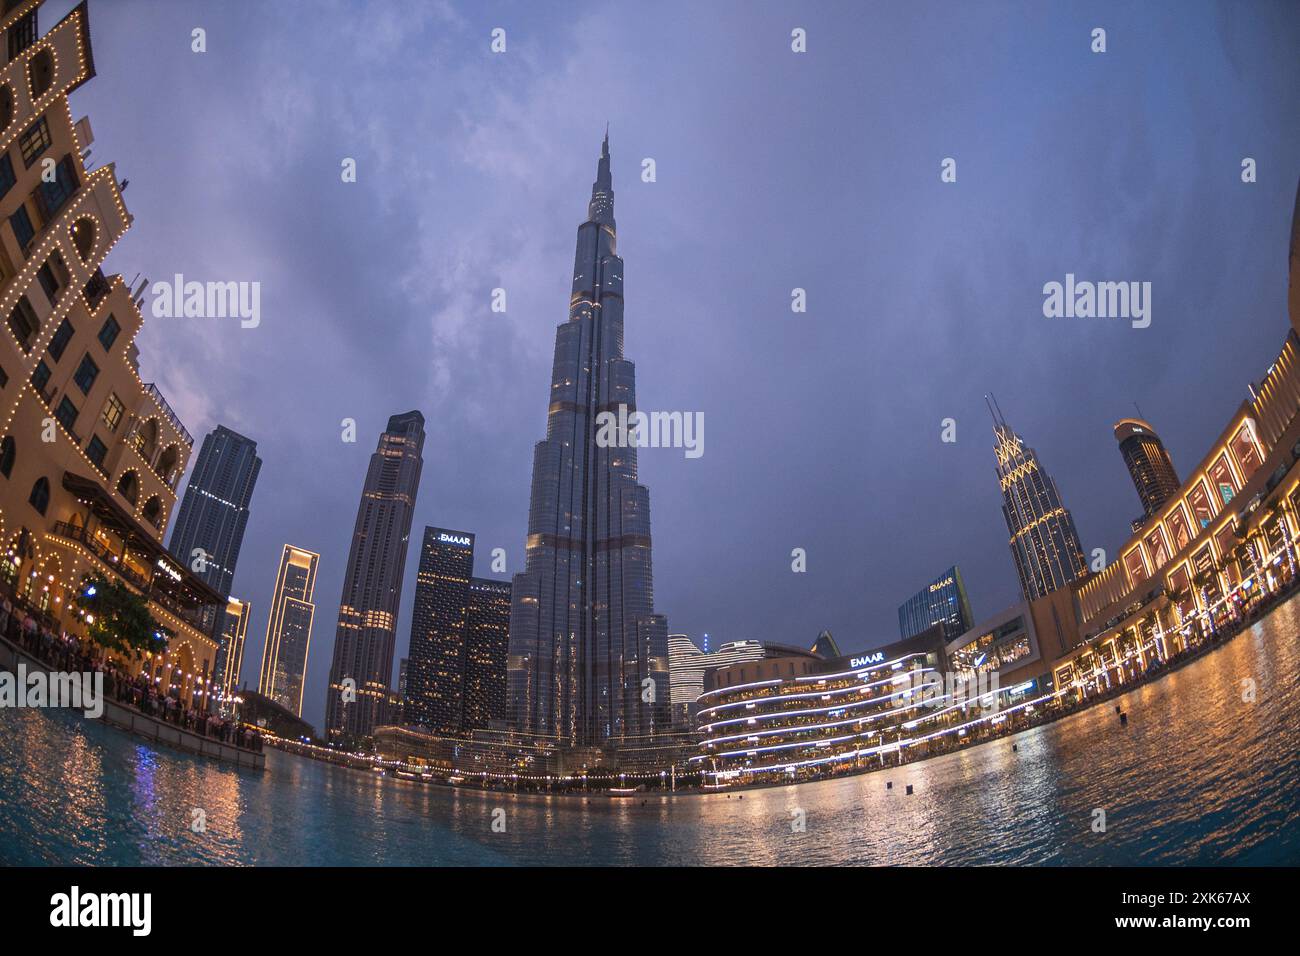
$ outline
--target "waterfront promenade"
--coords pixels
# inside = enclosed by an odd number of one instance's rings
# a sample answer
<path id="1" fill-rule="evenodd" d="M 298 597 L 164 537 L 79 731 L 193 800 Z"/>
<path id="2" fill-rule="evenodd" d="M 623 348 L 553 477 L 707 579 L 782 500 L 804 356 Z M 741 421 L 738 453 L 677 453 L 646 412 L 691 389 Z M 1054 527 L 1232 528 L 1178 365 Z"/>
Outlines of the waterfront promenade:
<path id="1" fill-rule="evenodd" d="M 627 798 L 493 791 L 467 787 L 427 786 L 300 757 L 268 747 L 266 773 L 253 773 L 146 742 L 66 711 L 0 710 L 0 862 L 12 864 L 177 865 L 631 865 L 732 864 L 769 865 L 1294 865 L 1300 854 L 1300 644 L 1300 600 L 1293 599 L 1238 636 L 1159 680 L 1132 686 L 1118 699 L 997 741 L 876 773 L 744 791 L 643 793 Z M 1259 682 L 1256 702 L 1243 701 L 1239 681 L 1249 675 Z M 1092 829 L 1096 807 L 1107 808 L 1108 832 Z M 206 809 L 206 831 L 191 829 L 193 808 Z M 803 810 L 807 831 L 792 832 L 793 810 Z M 1117 721 L 1114 703 L 1131 715 L 1126 726 Z"/>
<path id="2" fill-rule="evenodd" d="M 1011 737 L 1097 707 L 1164 678 L 1223 647 L 1264 620 L 1300 594 L 1300 577 L 1292 578 L 1277 591 L 1239 611 L 1229 625 L 1205 633 L 1186 648 L 1153 663 L 1135 677 L 1072 701 L 1064 698 L 1077 688 L 1058 688 L 1048 705 L 1031 714 L 1021 711 L 996 724 L 984 720 L 974 732 L 931 743 L 925 750 L 904 748 L 876 762 L 795 778 L 763 779 L 717 785 L 706 784 L 700 770 L 633 774 L 605 771 L 568 775 L 501 774 L 462 768 L 439 768 L 386 759 L 378 755 L 342 751 L 298 741 L 267 736 L 267 746 L 303 757 L 414 785 L 523 794 L 532 793 L 582 798 L 596 796 L 624 799 L 668 792 L 685 795 L 725 792 L 734 793 L 859 776 L 904 767 Z"/>
<path id="3" fill-rule="evenodd" d="M 244 768 L 260 770 L 266 767 L 261 734 L 235 721 L 187 707 L 170 694 L 161 693 L 144 672 L 132 678 L 98 649 L 64 634 L 56 633 L 52 622 L 8 593 L 9 611 L 0 606 L 0 668 L 16 674 L 21 664 L 28 675 L 36 673 L 103 674 L 103 721 L 116 728 L 184 752 L 228 762 Z"/>

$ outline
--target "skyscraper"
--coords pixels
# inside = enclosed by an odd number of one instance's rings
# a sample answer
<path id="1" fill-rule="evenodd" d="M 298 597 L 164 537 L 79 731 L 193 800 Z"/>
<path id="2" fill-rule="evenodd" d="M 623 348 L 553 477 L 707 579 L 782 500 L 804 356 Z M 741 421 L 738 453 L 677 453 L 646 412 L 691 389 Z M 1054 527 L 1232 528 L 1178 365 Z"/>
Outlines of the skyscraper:
<path id="1" fill-rule="evenodd" d="M 1171 459 L 1161 440 L 1149 423 L 1139 418 L 1126 418 L 1114 425 L 1114 434 L 1142 504 L 1145 518 L 1153 516 L 1170 500 L 1178 494 L 1181 484 Z"/>
<path id="2" fill-rule="evenodd" d="M 995 404 L 989 407 L 994 416 L 996 468 L 1003 497 L 1003 511 L 1010 537 L 1010 545 L 1025 599 L 1034 600 L 1062 587 L 1087 573 L 1086 562 L 1071 513 L 1063 505 L 1056 483 L 1041 467 L 1037 454 L 1010 429 Z"/>
<path id="3" fill-rule="evenodd" d="M 422 466 L 424 419 L 418 410 L 391 417 L 371 459 L 362 492 L 344 579 L 326 702 L 326 728 L 329 742 L 349 744 L 366 740 L 386 710 L 393 665 L 397 621 L 408 541 Z"/>
<path id="4" fill-rule="evenodd" d="M 220 618 L 220 626 L 217 631 L 218 647 L 213 669 L 214 681 L 218 686 L 223 698 L 231 696 L 239 686 L 242 667 L 242 659 L 248 624 L 251 613 L 251 604 L 235 598 L 229 598 Z"/>
<path id="5" fill-rule="evenodd" d="M 474 535 L 468 532 L 428 527 L 423 536 L 406 669 L 404 721 L 449 734 L 484 728 L 506 717 L 506 662 L 512 586 L 507 582 L 473 578 Z"/>
<path id="6" fill-rule="evenodd" d="M 959 568 L 953 565 L 898 608 L 900 638 L 905 639 L 918 635 L 935 624 L 943 624 L 945 636 L 949 639 L 959 636 L 974 626 L 974 622 L 967 594 Z"/>
<path id="7" fill-rule="evenodd" d="M 470 582 L 464 666 L 462 730 L 484 729 L 507 718 L 506 670 L 512 589 L 511 583 L 492 579 L 472 578 Z"/>
<path id="8" fill-rule="evenodd" d="M 203 441 L 180 507 L 170 543 L 170 551 L 225 598 L 232 592 L 234 571 L 248 519 L 250 501 L 262 462 L 256 453 L 257 443 L 219 424 Z M 196 557 L 202 557 L 202 562 L 195 564 Z"/>
<path id="9" fill-rule="evenodd" d="M 596 745 L 613 738 L 651 733 L 668 723 L 669 683 L 666 618 L 654 613 L 649 494 L 637 480 L 636 447 L 602 447 L 595 441 L 598 412 L 636 407 L 634 365 L 623 357 L 623 262 L 617 254 L 609 146 L 606 134 L 585 222 L 578 227 L 569 319 L 557 328 L 545 439 L 534 447 L 525 570 L 514 578 L 508 667 L 511 719 L 521 731 L 555 737 L 565 745 Z"/>
<path id="10" fill-rule="evenodd" d="M 313 596 L 319 554 L 286 544 L 283 549 L 271 606 L 259 680 L 259 693 L 300 716 L 304 680 L 306 672 L 314 610 Z"/>
<path id="11" fill-rule="evenodd" d="M 422 725 L 436 732 L 453 733 L 461 727 L 463 707 L 462 698 L 468 601 L 474 554 L 474 534 L 427 526 L 424 531 L 413 606 L 408 656 L 404 719 L 410 723 Z"/>

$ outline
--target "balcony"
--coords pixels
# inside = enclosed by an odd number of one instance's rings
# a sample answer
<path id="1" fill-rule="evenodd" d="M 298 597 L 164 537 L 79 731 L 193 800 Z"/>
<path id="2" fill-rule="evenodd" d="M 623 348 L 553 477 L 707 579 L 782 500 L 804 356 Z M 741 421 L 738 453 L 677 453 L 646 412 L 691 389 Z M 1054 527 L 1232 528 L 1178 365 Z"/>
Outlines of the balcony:
<path id="1" fill-rule="evenodd" d="M 193 447 L 193 438 L 157 387 L 155 383 L 145 383 L 145 388 L 148 394 L 153 398 L 168 420 L 173 426 L 187 445 Z"/>
<path id="2" fill-rule="evenodd" d="M 99 536 L 85 526 L 74 525 L 64 521 L 58 521 L 52 526 L 50 534 L 76 542 L 97 559 L 113 574 L 117 575 L 142 594 L 147 600 L 164 608 L 173 615 L 193 626 L 203 628 L 205 623 L 201 609 L 180 600 L 178 596 L 156 586 L 153 578 L 147 578 L 134 569 L 124 560 L 125 552 L 115 550 Z"/>

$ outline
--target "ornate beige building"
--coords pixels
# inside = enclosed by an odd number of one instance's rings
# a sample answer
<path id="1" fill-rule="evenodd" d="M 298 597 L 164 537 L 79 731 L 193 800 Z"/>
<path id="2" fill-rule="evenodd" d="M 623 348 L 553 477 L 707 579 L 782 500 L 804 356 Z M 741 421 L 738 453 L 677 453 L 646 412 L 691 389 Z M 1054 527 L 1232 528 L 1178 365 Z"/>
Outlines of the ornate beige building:
<path id="1" fill-rule="evenodd" d="M 209 690 L 217 645 L 195 625 L 200 606 L 225 601 L 169 555 L 161 542 L 176 503 L 176 486 L 192 450 L 192 439 L 155 385 L 141 381 L 135 339 L 143 323 L 139 301 L 119 275 L 105 275 L 100 268 L 105 256 L 131 225 L 113 164 L 88 169 L 83 160 L 93 138 L 88 118 L 74 123 L 67 96 L 95 75 L 84 1 L 41 37 L 36 23 L 42 0 L 3 2 L 0 24 L 7 42 L 0 46 L 0 313 L 8 318 L 0 341 L 0 574 L 17 594 L 74 634 L 80 624 L 68 601 L 87 574 L 112 575 L 149 599 L 154 616 L 174 633 L 165 658 L 146 663 L 162 686 L 175 685 L 182 701 L 201 703 Z"/>

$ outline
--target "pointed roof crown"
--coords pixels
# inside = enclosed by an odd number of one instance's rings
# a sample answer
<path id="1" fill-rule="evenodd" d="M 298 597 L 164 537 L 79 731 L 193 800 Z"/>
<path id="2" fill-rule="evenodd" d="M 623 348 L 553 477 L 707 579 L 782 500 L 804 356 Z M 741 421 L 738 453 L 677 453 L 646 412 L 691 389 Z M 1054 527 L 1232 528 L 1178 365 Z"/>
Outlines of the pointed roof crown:
<path id="1" fill-rule="evenodd" d="M 612 187 L 608 130 L 607 126 L 598 163 L 597 176 L 592 188 L 592 194 L 588 214 L 589 221 L 614 226 L 613 207 L 614 193 Z"/>

